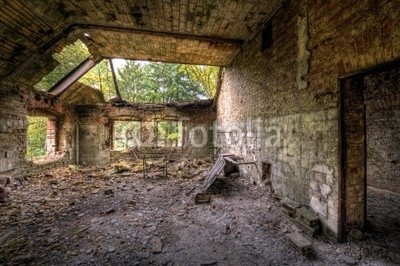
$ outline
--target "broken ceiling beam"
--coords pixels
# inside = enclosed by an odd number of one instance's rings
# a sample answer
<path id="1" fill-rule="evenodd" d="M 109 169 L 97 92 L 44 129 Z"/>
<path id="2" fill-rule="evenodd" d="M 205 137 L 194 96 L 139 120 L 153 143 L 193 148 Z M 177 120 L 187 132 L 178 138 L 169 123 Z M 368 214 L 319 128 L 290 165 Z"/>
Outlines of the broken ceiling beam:
<path id="1" fill-rule="evenodd" d="M 101 57 L 97 57 L 91 56 L 88 58 L 83 62 L 79 65 L 62 79 L 52 87 L 48 92 L 56 96 L 59 96 L 64 92 L 76 82 L 84 75 L 101 61 L 102 59 Z"/>

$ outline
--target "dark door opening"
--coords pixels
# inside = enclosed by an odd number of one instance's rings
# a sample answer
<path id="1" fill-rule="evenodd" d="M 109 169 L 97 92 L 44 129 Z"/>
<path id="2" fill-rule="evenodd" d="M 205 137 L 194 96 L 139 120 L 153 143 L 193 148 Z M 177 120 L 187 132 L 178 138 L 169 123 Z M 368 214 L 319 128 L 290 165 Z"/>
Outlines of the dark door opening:
<path id="1" fill-rule="evenodd" d="M 367 170 L 366 175 L 367 190 L 366 199 L 366 226 L 365 230 L 373 241 L 389 249 L 400 252 L 400 163 L 400 101 L 400 66 L 382 71 L 378 71 L 365 75 L 364 80 L 364 101 L 366 113 Z"/>
<path id="2" fill-rule="evenodd" d="M 390 250 L 400 251 L 400 199 L 400 110 L 400 65 L 397 63 L 341 80 L 341 210 L 340 214 L 341 226 L 340 240 L 344 241 L 348 232 L 353 228 L 363 230 L 368 241 L 374 241 L 379 245 Z"/>

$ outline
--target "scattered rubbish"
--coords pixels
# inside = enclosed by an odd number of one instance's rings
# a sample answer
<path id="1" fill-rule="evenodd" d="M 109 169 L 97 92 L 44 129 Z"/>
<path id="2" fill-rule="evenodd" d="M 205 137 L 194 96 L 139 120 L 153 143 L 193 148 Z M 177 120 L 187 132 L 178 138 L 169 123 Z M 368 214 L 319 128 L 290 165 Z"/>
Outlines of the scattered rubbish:
<path id="1" fill-rule="evenodd" d="M 8 198 L 11 191 L 11 188 L 9 187 L 11 184 L 11 178 L 7 176 L 0 176 L 0 202 L 5 201 L 7 197 Z"/>
<path id="2" fill-rule="evenodd" d="M 301 205 L 287 198 L 285 198 L 285 199 L 281 201 L 283 208 L 282 207 L 283 212 L 289 216 L 291 218 L 295 218 L 297 208 L 301 207 L 299 206 Z"/>
<path id="3" fill-rule="evenodd" d="M 127 163 L 123 162 L 120 162 L 116 164 L 113 164 L 111 169 L 107 170 L 104 172 L 104 176 L 109 176 L 117 174 L 120 174 L 125 172 L 130 171 L 130 167 Z"/>
<path id="4" fill-rule="evenodd" d="M 348 240 L 353 241 L 360 241 L 362 240 L 364 236 L 363 237 L 363 232 L 355 228 L 351 228 L 349 231 L 347 238 Z"/>
<path id="5" fill-rule="evenodd" d="M 312 244 L 309 240 L 308 240 L 301 234 L 297 232 L 295 232 L 288 234 L 287 237 L 291 243 L 302 255 L 306 255 L 311 253 L 312 249 L 311 250 Z"/>
<path id="6" fill-rule="evenodd" d="M 252 164 L 256 166 L 258 173 L 259 170 L 256 162 L 242 162 L 243 158 L 238 157 L 232 154 L 219 154 L 218 158 L 206 175 L 204 182 L 204 191 L 207 191 L 217 178 L 223 171 L 225 176 L 233 176 L 234 179 L 240 176 L 239 169 L 238 167 L 241 165 L 247 165 Z"/>
<path id="7" fill-rule="evenodd" d="M 162 252 L 162 243 L 161 238 L 157 237 L 154 237 L 152 240 L 152 250 L 153 254 L 157 254 Z"/>
<path id="8" fill-rule="evenodd" d="M 352 257 L 348 256 L 344 254 L 339 257 L 339 261 L 340 261 L 346 264 L 347 265 L 356 265 L 357 263 L 357 261 Z"/>
<path id="9" fill-rule="evenodd" d="M 106 210 L 103 214 L 107 215 L 115 212 L 115 209 L 113 208 Z"/>
<path id="10" fill-rule="evenodd" d="M 209 193 L 198 193 L 197 195 L 196 193 L 195 199 L 195 203 L 198 204 L 206 203 L 210 203 L 211 199 L 211 194 Z"/>
<path id="11" fill-rule="evenodd" d="M 296 226 L 300 229 L 307 235 L 311 237 L 315 237 L 322 232 L 322 229 L 318 215 L 308 208 L 286 198 L 282 202 L 282 211 L 294 222 Z"/>
<path id="12" fill-rule="evenodd" d="M 225 154 L 221 154 L 218 158 L 214 165 L 212 167 L 207 174 L 205 179 L 204 182 L 204 191 L 206 191 L 213 183 L 218 176 L 222 171 L 225 165 L 225 161 L 224 158 Z M 225 155 L 228 156 L 230 155 Z"/>
<path id="13" fill-rule="evenodd" d="M 124 258 L 132 259 L 132 265 L 163 264 L 170 262 L 181 265 L 197 264 L 201 261 L 204 265 L 223 264 L 233 265 L 240 264 L 264 265 L 295 264 L 307 264 L 309 257 L 303 259 L 292 247 L 290 243 L 298 243 L 300 253 L 311 252 L 311 246 L 306 242 L 286 239 L 286 234 L 295 230 L 294 225 L 278 211 L 279 204 L 274 203 L 271 190 L 260 186 L 252 186 L 249 180 L 242 178 L 221 178 L 216 180 L 209 191 L 205 192 L 198 184 L 202 171 L 206 172 L 212 164 L 206 160 L 185 159 L 170 162 L 169 179 L 156 179 L 142 180 L 142 172 L 132 173 L 135 163 L 127 163 L 132 170 L 106 178 L 103 173 L 115 166 L 110 165 L 99 168 L 89 167 L 72 170 L 66 167 L 50 170 L 51 178 L 46 177 L 45 173 L 35 174 L 24 180 L 26 184 L 13 190 L 12 202 L 0 205 L 0 261 L 6 260 L 12 265 L 25 265 L 33 257 L 36 264 L 98 264 L 104 263 L 125 264 Z M 312 247 L 322 264 L 331 264 L 335 262 L 352 265 L 354 261 L 361 264 L 369 261 L 361 253 L 352 247 L 357 243 L 349 243 L 351 250 L 333 243 L 324 242 L 323 238 L 314 239 Z M 282 201 L 282 207 L 292 214 L 292 221 L 299 219 L 305 227 L 312 228 L 319 224 L 313 211 L 299 204 Z M 173 178 L 177 168 L 182 173 L 201 173 L 192 180 Z M 397 254 L 388 253 L 388 261 L 398 261 Z M 373 250 L 373 257 L 380 253 L 385 247 L 379 246 L 379 251 Z M 344 253 L 352 257 L 339 258 Z M 148 167 L 158 168 L 157 163 Z M 206 247 L 196 243 L 208 243 Z M 308 235 L 301 233 L 309 240 Z"/>
<path id="14" fill-rule="evenodd" d="M 104 194 L 106 197 L 110 197 L 114 196 L 114 191 L 111 189 L 106 189 L 105 191 L 104 189 Z"/>

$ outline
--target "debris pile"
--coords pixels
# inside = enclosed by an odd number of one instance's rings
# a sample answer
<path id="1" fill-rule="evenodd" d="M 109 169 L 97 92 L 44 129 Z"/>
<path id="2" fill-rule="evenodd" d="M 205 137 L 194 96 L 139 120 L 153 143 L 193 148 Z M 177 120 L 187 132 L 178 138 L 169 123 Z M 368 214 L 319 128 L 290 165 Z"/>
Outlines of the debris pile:
<path id="1" fill-rule="evenodd" d="M 288 215 L 288 216 L 296 225 L 300 229 L 307 235 L 310 237 L 315 237 L 322 232 L 320 221 L 318 215 L 308 208 L 299 204 L 288 199 L 282 200 L 282 209 L 284 213 Z"/>
<path id="2" fill-rule="evenodd" d="M 28 177 L 21 185 L 15 185 L 17 179 L 13 178 L 13 192 L 10 196 L 11 200 L 1 204 L 0 227 L 0 264 L 11 265 L 49 264 L 54 265 L 238 265 L 299 265 L 310 264 L 335 265 L 340 257 L 344 263 L 379 264 L 371 255 L 381 256 L 384 248 L 366 253 L 357 244 L 339 245 L 325 241 L 322 236 L 313 239 L 313 261 L 307 256 L 299 256 L 299 251 L 306 255 L 311 249 L 308 239 L 291 233 L 298 230 L 288 219 L 279 212 L 279 207 L 274 202 L 270 188 L 253 185 L 251 181 L 244 178 L 218 178 L 210 189 L 213 196 L 211 203 L 207 195 L 199 199 L 209 204 L 196 204 L 193 195 L 202 184 L 198 178 L 190 179 L 171 178 L 161 179 L 143 179 L 142 172 L 132 172 L 141 163 L 136 162 L 112 164 L 100 168 L 72 166 L 53 170 Z M 205 160 L 184 160 L 169 163 L 169 172 L 207 169 L 211 164 Z M 290 213 L 312 226 L 316 221 L 297 205 Z M 384 252 L 393 262 L 399 261 L 397 253 Z M 103 174 L 111 170 L 118 170 L 110 176 Z"/>
<path id="3" fill-rule="evenodd" d="M 168 165 L 168 173 L 169 175 L 177 178 L 190 179 L 202 176 L 204 173 L 208 171 L 211 166 L 211 161 L 209 160 L 197 159 L 185 159 L 173 162 Z"/>
<path id="4" fill-rule="evenodd" d="M 11 188 L 9 187 L 11 184 L 11 178 L 7 176 L 0 176 L 0 201 L 5 201 L 5 199 L 9 197 L 9 193 L 11 192 Z"/>

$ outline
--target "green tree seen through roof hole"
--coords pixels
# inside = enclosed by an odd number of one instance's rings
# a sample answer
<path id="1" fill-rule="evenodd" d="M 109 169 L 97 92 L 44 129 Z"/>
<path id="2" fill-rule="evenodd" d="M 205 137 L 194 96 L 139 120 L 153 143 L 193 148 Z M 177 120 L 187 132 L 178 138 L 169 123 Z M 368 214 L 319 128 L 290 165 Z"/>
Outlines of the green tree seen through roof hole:
<path id="1" fill-rule="evenodd" d="M 130 102 L 154 103 L 190 101 L 200 99 L 213 98 L 215 94 L 219 69 L 219 67 L 176 64 L 163 63 L 157 62 L 145 62 L 128 60 L 118 68 L 117 76 L 120 92 L 123 99 Z"/>
<path id="2" fill-rule="evenodd" d="M 91 55 L 87 47 L 82 41 L 78 39 L 75 43 L 65 46 L 63 50 L 59 53 L 55 53 L 53 56 L 60 64 L 51 72 L 47 75 L 38 83 L 34 86 L 37 90 L 46 91 L 50 89 L 59 81 L 63 78 L 80 64 Z"/>

